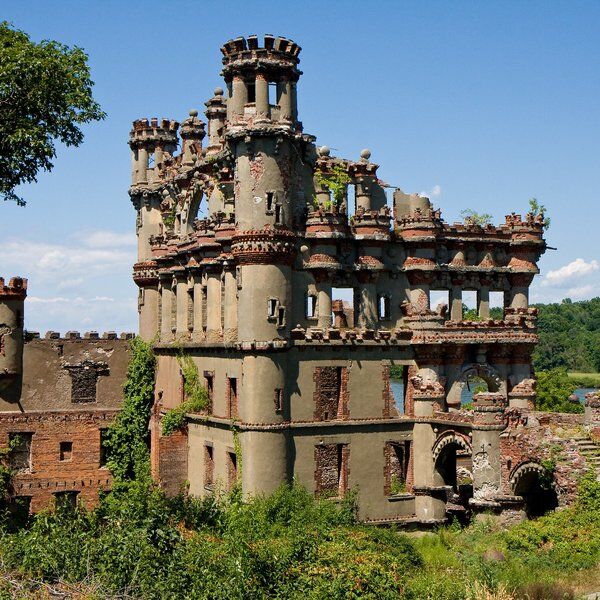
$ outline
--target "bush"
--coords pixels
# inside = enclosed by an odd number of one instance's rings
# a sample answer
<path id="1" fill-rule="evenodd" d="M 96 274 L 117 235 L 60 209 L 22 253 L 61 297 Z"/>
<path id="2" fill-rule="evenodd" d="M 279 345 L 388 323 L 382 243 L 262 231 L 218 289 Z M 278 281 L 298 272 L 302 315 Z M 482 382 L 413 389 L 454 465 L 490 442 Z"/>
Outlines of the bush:
<path id="1" fill-rule="evenodd" d="M 570 402 L 569 397 L 576 390 L 576 385 L 568 376 L 566 369 L 557 368 L 547 371 L 542 371 L 536 372 L 537 384 L 536 392 L 537 390 L 536 409 L 543 411 L 570 413 L 582 413 L 584 409 L 583 405 L 578 402 Z"/>

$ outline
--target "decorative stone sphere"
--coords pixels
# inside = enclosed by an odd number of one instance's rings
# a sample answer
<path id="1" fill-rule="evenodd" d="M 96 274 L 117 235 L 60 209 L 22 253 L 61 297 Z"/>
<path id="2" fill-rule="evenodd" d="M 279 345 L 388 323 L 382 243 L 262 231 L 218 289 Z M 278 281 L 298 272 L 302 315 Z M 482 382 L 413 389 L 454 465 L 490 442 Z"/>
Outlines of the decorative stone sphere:
<path id="1" fill-rule="evenodd" d="M 194 109 L 191 109 L 189 112 L 189 116 L 193 117 L 197 117 L 198 115 L 198 110 Z"/>
<path id="2" fill-rule="evenodd" d="M 360 153 L 361 158 L 368 160 L 371 156 L 371 151 L 368 149 L 363 149 Z"/>
<path id="3" fill-rule="evenodd" d="M 218 87 L 214 89 L 214 95 L 217 96 L 222 96 L 224 93 L 223 89 L 219 87 Z"/>
<path id="4" fill-rule="evenodd" d="M 319 155 L 325 157 L 330 155 L 330 148 L 327 146 L 323 146 L 319 148 Z"/>

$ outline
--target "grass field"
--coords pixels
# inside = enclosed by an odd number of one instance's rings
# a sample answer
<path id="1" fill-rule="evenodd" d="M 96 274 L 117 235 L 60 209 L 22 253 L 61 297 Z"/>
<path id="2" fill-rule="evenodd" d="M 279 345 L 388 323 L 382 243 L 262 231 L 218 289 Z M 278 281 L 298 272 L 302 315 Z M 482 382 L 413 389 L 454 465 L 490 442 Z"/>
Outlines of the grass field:
<path id="1" fill-rule="evenodd" d="M 568 375 L 579 387 L 600 387 L 600 373 L 569 372 Z"/>

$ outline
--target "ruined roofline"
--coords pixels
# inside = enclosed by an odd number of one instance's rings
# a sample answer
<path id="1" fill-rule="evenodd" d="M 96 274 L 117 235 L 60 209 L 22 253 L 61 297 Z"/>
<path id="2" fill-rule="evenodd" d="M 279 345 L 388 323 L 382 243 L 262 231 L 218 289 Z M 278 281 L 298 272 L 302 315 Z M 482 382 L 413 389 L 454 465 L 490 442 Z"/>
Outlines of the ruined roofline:
<path id="1" fill-rule="evenodd" d="M 108 331 L 101 334 L 96 331 L 92 331 L 84 332 L 83 337 L 79 331 L 68 331 L 62 336 L 58 331 L 48 330 L 42 339 L 39 332 L 33 331 L 25 331 L 24 335 L 27 341 L 37 340 L 44 341 L 55 341 L 59 340 L 64 341 L 82 340 L 87 341 L 127 340 L 130 340 L 136 337 L 136 334 L 132 332 L 122 332 L 118 334 L 114 331 Z"/>
<path id="2" fill-rule="evenodd" d="M 10 278 L 8 285 L 5 284 L 5 279 L 0 276 L 0 300 L 5 299 L 15 299 L 24 300 L 27 294 L 27 278 L 17 277 Z"/>
<path id="3" fill-rule="evenodd" d="M 301 51 L 301 47 L 290 39 L 280 36 L 275 37 L 270 34 L 265 34 L 263 40 L 263 46 L 261 46 L 257 35 L 251 35 L 246 38 L 242 36 L 229 40 L 221 47 L 221 51 L 224 57 L 223 59 L 224 65 L 229 59 L 240 57 L 251 57 L 253 52 L 265 52 L 284 56 L 293 61 L 297 64 L 299 61 L 298 56 Z"/>

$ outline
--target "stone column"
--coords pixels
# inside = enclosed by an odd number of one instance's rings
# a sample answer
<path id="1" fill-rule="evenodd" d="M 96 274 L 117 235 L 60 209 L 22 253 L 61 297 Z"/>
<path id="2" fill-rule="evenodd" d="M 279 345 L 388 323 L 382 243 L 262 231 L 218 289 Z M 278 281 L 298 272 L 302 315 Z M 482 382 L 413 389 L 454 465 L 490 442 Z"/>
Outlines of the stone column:
<path id="1" fill-rule="evenodd" d="M 358 290 L 359 298 L 358 308 L 355 305 L 355 323 L 357 320 L 359 328 L 366 329 L 375 329 L 377 325 L 377 291 L 376 282 L 373 278 L 361 277 Z"/>
<path id="2" fill-rule="evenodd" d="M 474 497 L 470 500 L 470 505 L 477 510 L 496 510 L 500 508 L 499 498 L 502 494 L 500 435 L 506 426 L 504 414 L 505 406 L 505 400 L 502 394 L 486 392 L 474 395 L 475 412 L 472 433 L 472 464 Z"/>
<path id="3" fill-rule="evenodd" d="M 231 113 L 230 117 L 232 121 L 236 121 L 244 115 L 244 107 L 248 100 L 247 86 L 246 83 L 241 76 L 237 75 L 233 77 L 232 88 L 233 95 L 228 101 L 228 108 L 231 103 Z"/>
<path id="4" fill-rule="evenodd" d="M 464 282 L 461 280 L 452 280 L 452 287 L 450 291 L 450 319 L 453 321 L 462 321 L 463 316 L 462 309 L 462 286 Z"/>
<path id="5" fill-rule="evenodd" d="M 147 183 L 148 157 L 148 151 L 146 147 L 141 146 L 138 148 L 137 175 L 137 183 L 143 184 Z"/>
<path id="6" fill-rule="evenodd" d="M 161 276 L 161 331 L 160 333 L 161 341 L 171 341 L 173 336 L 172 325 L 172 315 L 174 295 L 172 288 L 172 276 L 170 272 L 164 276 Z"/>
<path id="7" fill-rule="evenodd" d="M 194 301 L 193 324 L 193 338 L 196 342 L 204 337 L 203 324 L 203 295 L 202 276 L 201 272 L 198 271 L 193 273 L 193 289 Z"/>
<path id="8" fill-rule="evenodd" d="M 529 305 L 529 286 L 531 282 L 532 276 L 526 275 L 510 275 L 509 280 L 511 285 L 510 294 L 510 307 L 514 309 L 526 309 Z"/>
<path id="9" fill-rule="evenodd" d="M 487 280 L 482 280 L 481 285 L 477 292 L 477 296 L 478 316 L 482 319 L 489 319 L 490 311 L 490 295 L 489 286 L 490 282 Z"/>
<path id="10" fill-rule="evenodd" d="M 290 81 L 285 79 L 277 83 L 279 99 L 280 115 L 280 121 L 292 121 L 292 85 Z"/>
<path id="11" fill-rule="evenodd" d="M 207 339 L 210 341 L 219 341 L 221 337 L 221 313 L 222 309 L 221 302 L 221 278 L 220 273 L 216 271 L 208 272 L 207 289 Z"/>
<path id="12" fill-rule="evenodd" d="M 317 293 L 318 328 L 325 330 L 332 326 L 332 286 L 330 281 L 324 276 L 316 281 Z"/>
<path id="13" fill-rule="evenodd" d="M 187 275 L 184 270 L 176 273 L 176 338 L 188 337 L 188 284 Z"/>
<path id="14" fill-rule="evenodd" d="M 257 120 L 268 120 L 269 114 L 268 82 L 265 75 L 260 72 L 256 74 L 255 84 L 256 98 L 256 114 Z"/>
<path id="15" fill-rule="evenodd" d="M 415 496 L 415 517 L 421 521 L 426 522 L 442 521 L 445 517 L 445 489 L 441 486 L 435 486 L 435 466 L 432 451 L 436 438 L 436 434 L 431 423 L 416 421 L 413 427 L 412 457 L 413 461 L 413 492 Z M 439 389 L 435 390 L 440 384 L 432 385 L 430 390 L 420 388 L 420 383 L 418 375 L 410 378 L 408 383 L 414 404 L 414 417 L 419 418 L 432 418 L 435 406 L 439 399 Z"/>
<path id="16" fill-rule="evenodd" d="M 224 341 L 235 341 L 237 338 L 237 285 L 235 273 L 234 269 L 228 268 L 224 274 L 224 291 L 225 301 L 223 309 L 224 311 Z"/>

